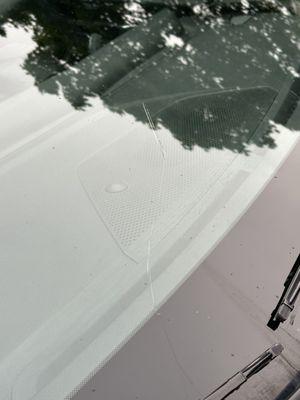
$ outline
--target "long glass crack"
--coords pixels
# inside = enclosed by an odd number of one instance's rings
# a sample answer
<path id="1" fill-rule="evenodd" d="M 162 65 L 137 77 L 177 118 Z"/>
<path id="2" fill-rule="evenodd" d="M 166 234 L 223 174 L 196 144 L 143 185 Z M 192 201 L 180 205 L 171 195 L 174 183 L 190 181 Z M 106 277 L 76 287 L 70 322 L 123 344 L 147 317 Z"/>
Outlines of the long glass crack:
<path id="1" fill-rule="evenodd" d="M 282 322 L 286 321 L 290 314 L 293 310 L 298 296 L 300 292 L 300 253 L 299 255 L 293 266 L 293 267 L 286 280 L 284 284 L 285 288 L 279 301 L 276 307 L 273 311 L 267 325 L 273 330 L 276 330 Z"/>
<path id="2" fill-rule="evenodd" d="M 233 376 L 203 400 L 222 400 L 226 398 L 236 390 L 250 378 L 264 368 L 273 360 L 281 354 L 283 350 L 283 346 L 280 344 L 275 344 L 263 353 L 252 362 Z"/>
<path id="3" fill-rule="evenodd" d="M 155 298 L 155 294 L 154 290 L 151 269 L 151 262 L 150 264 L 151 257 L 152 245 L 154 229 L 154 224 L 152 223 L 149 236 L 147 250 L 146 270 L 147 276 L 147 280 L 149 281 L 152 304 L 154 310 L 156 305 Z M 147 107 L 143 101 L 142 106 L 147 118 L 151 131 L 153 134 L 156 142 L 159 147 L 163 160 L 165 162 L 166 155 L 165 150 L 162 143 L 156 133 L 156 128 L 155 124 Z M 165 163 L 163 163 L 163 167 L 161 172 L 160 179 L 158 195 L 158 200 L 160 203 L 162 189 L 163 185 L 163 179 L 164 175 Z"/>

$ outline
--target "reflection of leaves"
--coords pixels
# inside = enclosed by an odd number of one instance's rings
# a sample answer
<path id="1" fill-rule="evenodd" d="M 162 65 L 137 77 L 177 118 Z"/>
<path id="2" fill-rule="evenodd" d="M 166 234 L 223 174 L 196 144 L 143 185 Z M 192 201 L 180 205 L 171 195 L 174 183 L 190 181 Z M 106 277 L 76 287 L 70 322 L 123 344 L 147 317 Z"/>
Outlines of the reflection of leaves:
<path id="1" fill-rule="evenodd" d="M 127 2 L 121 2 L 97 0 L 93 1 L 83 0 L 22 0 L 4 15 L 0 16 L 0 34 L 5 37 L 5 24 L 9 23 L 14 26 L 32 31 L 33 39 L 36 44 L 36 49 L 29 54 L 23 65 L 24 69 L 35 78 L 35 83 L 38 84 L 55 73 L 62 71 L 68 66 L 74 64 L 89 54 L 89 42 L 92 35 L 97 33 L 101 38 L 101 43 L 104 44 L 110 41 L 128 29 L 128 19 L 131 13 L 136 13 L 126 7 Z M 151 15 L 150 11 L 144 15 Z"/>
<path id="2" fill-rule="evenodd" d="M 173 12 L 167 10 L 163 10 L 157 14 L 155 20 L 149 20 L 147 24 L 142 24 L 120 36 L 106 46 L 103 46 L 92 54 L 82 60 L 74 67 L 52 77 L 39 84 L 39 90 L 42 92 L 61 94 L 75 107 L 82 109 L 88 105 L 88 97 L 101 95 L 111 86 L 138 65 L 152 56 L 164 47 L 165 40 L 162 31 L 167 35 L 173 32 L 181 33 L 181 27 Z M 37 68 L 43 67 L 43 64 Z"/>
<path id="3" fill-rule="evenodd" d="M 144 21 L 161 9 L 161 5 L 142 6 L 140 1 L 94 0 L 22 0 L 12 9 L 0 18 L 0 34 L 4 36 L 7 23 L 30 31 L 36 46 L 27 56 L 22 65 L 25 71 L 34 77 L 36 84 L 41 92 L 65 97 L 75 109 L 85 109 L 89 104 L 89 99 L 94 96 L 100 96 L 107 106 L 121 113 L 128 109 L 121 104 L 189 91 L 210 90 L 256 86 L 259 79 L 258 85 L 268 85 L 278 90 L 278 82 L 292 72 L 295 43 L 299 40 L 289 29 L 289 20 L 281 18 L 241 18 L 230 24 L 230 18 L 239 13 L 251 15 L 260 8 L 255 5 L 250 9 L 244 10 L 241 2 L 225 7 L 213 6 L 214 2 L 206 2 L 211 6 L 176 8 L 177 16 L 189 17 L 180 21 L 168 8 L 156 14 L 154 27 L 150 28 Z M 250 135 L 254 128 L 249 127 L 248 115 L 252 115 L 253 121 L 260 121 L 264 113 L 253 116 L 249 107 L 261 107 L 260 101 L 254 97 L 249 102 L 240 97 L 235 101 L 236 97 L 227 99 L 214 108 L 206 105 L 199 109 L 188 106 L 183 114 L 180 109 L 160 114 L 156 122 L 170 131 L 186 149 L 191 149 L 197 145 L 207 150 L 213 147 L 246 153 Z M 133 85 L 109 93 L 109 88 L 146 60 L 146 67 L 135 70 Z M 271 134 L 267 133 L 259 138 L 251 138 L 250 142 L 260 146 L 275 146 Z M 186 129 L 187 119 L 206 121 L 206 134 L 200 126 L 193 130 Z M 235 115 L 230 126 L 226 125 L 225 113 L 235 109 Z M 146 118 L 132 109 L 131 114 L 139 121 L 147 123 Z M 224 12 L 229 13 L 223 18 L 215 18 Z M 244 114 L 236 115 L 244 105 Z M 188 19 L 194 12 L 199 16 Z M 244 29 L 238 26 L 245 24 Z M 280 24 L 285 27 L 279 29 Z"/>
<path id="4" fill-rule="evenodd" d="M 267 146 L 271 148 L 275 147 L 275 143 L 272 137 L 272 131 L 265 125 L 262 132 L 255 133 L 273 103 L 277 93 L 273 89 L 257 87 L 249 89 L 224 91 L 210 94 L 192 94 L 182 95 L 175 100 L 167 98 L 149 101 L 144 108 L 139 105 L 125 107 L 128 113 L 134 115 L 136 120 L 145 123 L 152 123 L 151 127 L 156 130 L 158 136 L 162 138 L 166 131 L 170 132 L 182 145 L 185 149 L 192 150 L 196 145 L 206 150 L 213 148 L 221 150 L 228 149 L 234 152 L 248 154 L 248 145 L 253 144 L 260 147 Z M 142 110 L 146 107 L 148 115 Z M 278 116 L 281 120 L 284 113 Z"/>
<path id="5" fill-rule="evenodd" d="M 0 35 L 2 36 L 6 36 L 6 34 L 5 30 L 1 25 L 0 28 Z"/>
<path id="6" fill-rule="evenodd" d="M 165 110 L 159 117 L 159 123 L 171 131 L 176 138 L 181 141 L 183 146 L 191 151 L 195 145 L 199 146 L 207 150 L 212 147 L 219 149 L 230 148 L 236 152 L 247 152 L 247 145 L 251 136 L 266 113 L 274 99 L 276 93 L 271 90 L 266 90 L 258 88 L 257 89 L 229 92 L 206 96 L 205 95 L 179 102 Z"/>
<path id="7" fill-rule="evenodd" d="M 59 72 L 81 60 L 89 54 L 89 45 L 91 37 L 96 34 L 101 38 L 101 45 L 106 44 L 121 34 L 127 29 L 145 20 L 162 8 L 163 1 L 143 4 L 138 1 L 94 0 L 21 0 L 10 10 L 0 17 L 0 35 L 5 36 L 5 24 L 9 23 L 16 27 L 21 27 L 32 32 L 34 41 L 36 45 L 36 50 L 29 54 L 23 65 L 24 69 L 35 78 L 35 83 L 38 84 L 53 74 Z M 178 13 L 188 15 L 192 13 L 192 8 L 184 7 Z M 239 3 L 235 3 L 231 8 L 232 12 L 240 9 Z M 217 5 L 215 12 L 220 14 L 221 8 Z M 207 1 L 211 4 L 214 9 L 214 1 Z M 207 14 L 206 10 L 203 15 Z M 203 8 L 207 10 L 207 6 Z"/>

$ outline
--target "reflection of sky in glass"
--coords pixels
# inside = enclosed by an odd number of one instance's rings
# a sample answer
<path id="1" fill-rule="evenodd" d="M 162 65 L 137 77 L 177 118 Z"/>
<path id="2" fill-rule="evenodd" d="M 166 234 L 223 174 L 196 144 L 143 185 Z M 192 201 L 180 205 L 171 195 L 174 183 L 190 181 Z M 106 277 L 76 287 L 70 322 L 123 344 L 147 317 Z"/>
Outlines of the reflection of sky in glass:
<path id="1" fill-rule="evenodd" d="M 34 79 L 31 75 L 26 72 L 22 66 L 24 61 L 30 52 L 31 52 L 36 48 L 36 44 L 32 38 L 32 32 L 24 29 L 20 27 L 16 28 L 9 24 L 7 24 L 5 28 L 6 32 L 6 38 L 0 36 L 0 85 L 1 89 L 0 94 L 0 100 L 3 100 L 33 85 Z"/>

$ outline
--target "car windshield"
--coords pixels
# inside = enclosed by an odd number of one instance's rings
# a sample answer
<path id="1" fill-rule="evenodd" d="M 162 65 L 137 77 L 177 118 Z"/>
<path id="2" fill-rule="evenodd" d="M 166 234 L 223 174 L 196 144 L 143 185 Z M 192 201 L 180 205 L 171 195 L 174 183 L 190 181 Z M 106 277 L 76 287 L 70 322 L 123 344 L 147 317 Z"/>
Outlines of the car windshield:
<path id="1" fill-rule="evenodd" d="M 14 386 L 23 400 L 33 398 L 34 393 L 42 393 L 42 398 L 57 398 L 71 391 L 94 364 L 87 360 L 83 370 L 70 347 L 73 343 L 81 355 L 94 340 L 99 340 L 99 358 L 103 361 L 147 319 L 201 262 L 244 212 L 271 177 L 297 140 L 300 125 L 298 99 L 300 93 L 299 68 L 300 7 L 297 2 L 234 0 L 212 1 L 176 0 L 2 0 L 0 6 L 0 177 L 1 190 L 0 247 L 1 273 L 6 277 L 0 284 L 0 292 L 5 294 L 5 301 L 0 303 L 2 323 L 0 338 L 0 382 L 5 378 L 8 393 Z M 116 322 L 120 324 L 118 334 L 106 335 Z M 73 371 L 67 378 L 60 377 L 57 370 Z M 53 357 L 59 360 L 57 368 L 53 368 Z M 52 397 L 43 396 L 51 386 Z M 53 337 L 48 332 L 49 325 L 55 330 Z M 68 344 L 64 339 L 64 332 L 68 332 Z"/>

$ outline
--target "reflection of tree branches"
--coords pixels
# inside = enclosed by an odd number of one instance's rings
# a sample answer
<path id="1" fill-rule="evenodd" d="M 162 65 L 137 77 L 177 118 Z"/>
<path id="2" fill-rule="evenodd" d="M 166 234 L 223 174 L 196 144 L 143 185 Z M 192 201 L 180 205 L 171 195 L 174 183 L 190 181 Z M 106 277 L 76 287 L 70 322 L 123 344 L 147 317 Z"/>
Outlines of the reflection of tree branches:
<path id="1" fill-rule="evenodd" d="M 32 31 L 33 39 L 36 44 L 36 49 L 29 54 L 23 65 L 24 69 L 35 78 L 36 85 L 50 76 L 65 69 L 67 65 L 72 65 L 85 57 L 89 54 L 89 40 L 92 34 L 97 33 L 101 38 L 101 43 L 105 44 L 121 34 L 128 28 L 127 19 L 130 12 L 126 6 L 126 2 L 120 2 L 97 0 L 93 1 L 83 0 L 22 0 L 0 17 L 0 35 L 5 36 L 5 23 Z M 146 13 L 151 15 L 151 10 Z"/>
<path id="2" fill-rule="evenodd" d="M 260 78 L 260 85 L 267 85 L 278 89 L 278 79 L 284 79 L 292 65 L 290 55 L 294 53 L 295 39 L 289 29 L 289 20 L 276 21 L 286 26 L 279 35 L 278 42 L 272 40 L 276 30 L 274 20 L 266 20 L 257 27 L 258 22 L 249 22 L 246 29 L 233 28 L 228 19 L 233 15 L 246 12 L 236 3 L 226 6 L 227 17 L 220 19 L 213 18 L 212 11 L 219 15 L 225 9 L 208 2 L 210 12 L 204 7 L 198 16 L 187 28 L 168 8 L 161 12 L 163 16 L 153 30 L 142 23 L 161 8 L 161 4 L 142 7 L 140 2 L 109 0 L 23 0 L 0 18 L 0 34 L 5 35 L 6 23 L 31 31 L 36 48 L 28 54 L 22 65 L 25 71 L 34 77 L 36 84 L 41 92 L 64 96 L 74 108 L 83 109 L 88 106 L 90 96 L 100 96 L 107 106 L 122 113 L 127 109 L 121 107 L 124 96 L 127 102 L 154 98 L 167 94 L 172 95 L 180 92 L 256 86 L 256 80 Z M 214 112 L 214 120 L 210 121 L 211 134 L 204 136 L 198 128 L 186 135 L 186 128 L 179 126 L 189 112 L 182 115 L 178 112 L 171 118 L 161 116 L 159 123 L 170 131 L 186 149 L 191 149 L 196 145 L 208 150 L 212 147 L 246 153 L 249 142 L 261 146 L 274 146 L 274 141 L 268 132 L 261 138 L 249 138 L 250 131 L 245 121 L 240 121 L 224 131 L 221 118 L 222 108 Z M 106 90 L 137 66 L 147 60 L 149 77 L 146 70 L 135 71 L 132 88 L 122 90 L 114 97 L 114 91 L 111 96 Z M 179 47 L 161 52 L 169 36 Z M 193 15 L 193 7 L 176 9 L 177 15 Z M 144 116 L 132 109 L 130 113 L 139 121 L 147 123 Z M 241 96 L 239 101 L 231 105 L 232 109 L 238 109 L 244 101 Z M 199 121 L 207 116 L 203 110 L 196 115 Z M 258 11 L 259 7 L 255 5 L 247 11 L 251 14 Z M 184 35 L 192 37 L 186 46 L 182 39 Z M 206 31 L 210 31 L 203 42 L 203 36 L 198 40 L 199 32 L 204 35 Z M 251 43 L 254 28 L 260 32 Z M 159 56 L 158 62 L 151 59 L 156 52 Z M 262 55 L 262 51 L 270 47 L 272 51 Z M 91 41 L 94 37 L 94 48 L 91 52 Z M 252 105 L 259 106 L 254 96 Z M 213 131 L 219 132 L 214 138 Z M 98 44 L 101 48 L 97 51 Z"/>
<path id="3" fill-rule="evenodd" d="M 68 65 L 72 65 L 85 57 L 89 54 L 89 40 L 93 34 L 97 34 L 102 45 L 109 42 L 127 29 L 129 22 L 133 25 L 152 15 L 164 6 L 164 2 L 144 2 L 142 7 L 143 13 L 137 16 L 137 10 L 130 8 L 131 1 L 105 0 L 79 0 L 75 1 L 69 0 L 21 0 L 10 10 L 0 17 L 0 35 L 5 35 L 5 24 L 9 23 L 16 27 L 20 27 L 31 30 L 37 47 L 26 59 L 23 66 L 26 71 L 35 78 L 36 85 L 53 74 L 64 70 Z M 241 2 L 234 2 L 226 7 L 220 2 L 210 1 L 205 2 L 216 15 L 226 12 L 242 12 Z M 273 5 L 274 3 L 257 2 L 252 4 L 248 12 L 254 12 L 261 8 L 261 4 Z M 181 7 L 179 11 L 176 5 L 178 13 L 192 15 L 194 7 Z M 138 0 L 132 3 L 139 4 Z M 202 12 L 205 17 L 206 12 Z"/>
<path id="4" fill-rule="evenodd" d="M 263 133 L 255 134 L 257 129 L 276 98 L 277 92 L 269 88 L 258 87 L 240 90 L 225 90 L 221 92 L 206 94 L 193 94 L 179 95 L 176 100 L 169 97 L 150 100 L 146 103 L 153 122 L 153 127 L 161 141 L 164 142 L 164 135 L 170 131 L 186 150 L 192 150 L 196 145 L 208 151 L 212 148 L 223 150 L 228 149 L 236 153 L 243 153 L 247 155 L 249 151 L 249 145 L 253 144 L 259 147 L 275 147 L 275 142 L 272 136 L 275 130 L 265 124 Z M 134 116 L 137 121 L 147 124 L 149 120 L 145 114 L 141 105 L 136 104 L 114 109 L 122 115 L 125 111 Z M 290 112 L 286 109 L 278 113 L 278 122 L 282 123 L 284 118 Z M 291 98 L 289 104 L 294 104 L 297 98 Z"/>

